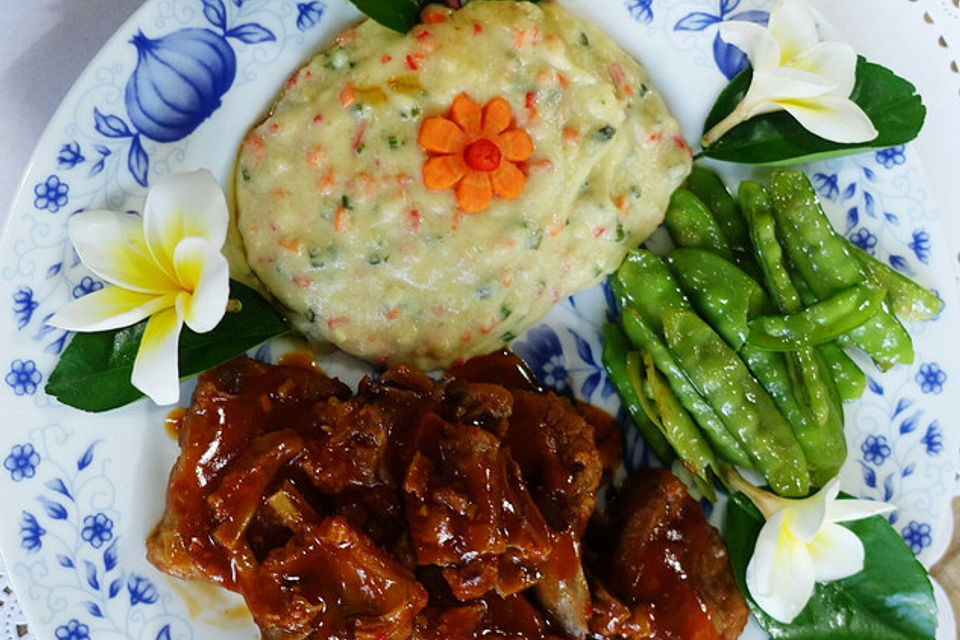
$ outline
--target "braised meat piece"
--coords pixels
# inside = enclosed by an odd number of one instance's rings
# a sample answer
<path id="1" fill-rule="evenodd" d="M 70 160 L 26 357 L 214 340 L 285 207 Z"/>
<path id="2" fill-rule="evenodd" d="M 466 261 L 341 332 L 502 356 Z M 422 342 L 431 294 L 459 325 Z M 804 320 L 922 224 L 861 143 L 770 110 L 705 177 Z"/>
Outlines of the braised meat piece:
<path id="1" fill-rule="evenodd" d="M 346 400 L 350 395 L 350 389 L 338 381 L 311 371 L 294 367 L 272 366 L 247 359 L 237 359 L 201 375 L 188 410 L 179 429 L 178 436 L 181 452 L 169 478 L 165 511 L 162 520 L 147 541 L 148 557 L 153 564 L 171 574 L 184 579 L 204 579 L 236 589 L 230 557 L 213 537 L 213 531 L 231 519 L 246 523 L 258 506 L 262 495 L 251 491 L 232 500 L 231 507 L 241 506 L 243 513 L 230 513 L 225 520 L 216 516 L 216 497 L 211 505 L 208 501 L 227 479 L 219 498 L 230 502 L 229 493 L 269 483 L 278 466 L 273 463 L 258 467 L 256 448 L 275 461 L 299 452 L 302 442 L 296 443 L 292 437 L 303 423 L 303 408 L 335 398 Z M 258 439 L 266 433 L 285 430 L 289 441 L 269 443 Z M 236 530 L 228 536 L 225 528 L 220 534 L 227 538 L 238 536 Z M 230 487 L 234 477 L 242 486 Z M 246 451 L 254 443 L 254 450 Z"/>
<path id="2" fill-rule="evenodd" d="M 589 535 L 595 555 L 590 565 L 607 594 L 595 589 L 595 604 L 615 599 L 620 602 L 597 607 L 590 627 L 607 637 L 640 638 L 665 638 L 681 640 L 733 640 L 739 636 L 748 616 L 747 607 L 734 582 L 726 550 L 717 532 L 707 522 L 698 504 L 689 496 L 683 483 L 664 469 L 645 469 L 629 478 L 606 513 L 606 521 Z M 634 629 L 642 630 L 644 617 L 650 621 L 650 636 L 635 635 Z"/>
<path id="3" fill-rule="evenodd" d="M 540 578 L 539 568 L 549 555 L 551 544 L 547 526 L 529 494 L 515 462 L 509 457 L 496 436 L 479 427 L 450 424 L 435 414 L 426 414 L 420 427 L 417 450 L 409 467 L 404 483 L 406 515 L 418 564 L 440 566 L 454 595 L 461 600 L 476 599 L 492 589 L 506 596 L 530 587 Z"/>

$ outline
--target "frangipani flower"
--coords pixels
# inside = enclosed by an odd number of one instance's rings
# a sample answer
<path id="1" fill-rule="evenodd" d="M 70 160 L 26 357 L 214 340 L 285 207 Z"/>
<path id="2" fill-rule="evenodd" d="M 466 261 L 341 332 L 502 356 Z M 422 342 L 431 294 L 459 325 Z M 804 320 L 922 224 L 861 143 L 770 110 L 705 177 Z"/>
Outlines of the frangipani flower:
<path id="1" fill-rule="evenodd" d="M 229 297 L 229 267 L 220 250 L 225 242 L 229 215 L 223 192 L 211 172 L 202 170 L 158 179 L 147 195 L 142 216 L 103 210 L 82 211 L 70 218 L 68 225 L 69 236 L 84 265 L 111 285 L 78 299 L 56 313 L 47 323 L 67 330 L 89 332 L 115 329 L 131 325 L 149 317 L 134 364 L 131 383 L 159 405 L 176 403 L 179 398 L 178 341 L 184 323 L 198 334 L 212 330 L 224 315 Z"/>
<path id="2" fill-rule="evenodd" d="M 813 13 L 802 0 L 780 0 L 772 9 L 767 27 L 744 21 L 726 21 L 719 26 L 721 39 L 744 50 L 753 68 L 752 82 L 741 103 L 725 118 L 704 135 L 702 145 L 709 146 L 738 124 L 755 116 L 785 109 L 807 130 L 823 138 L 842 143 L 865 142 L 876 137 L 879 133 L 863 110 L 849 98 L 855 83 L 857 59 L 855 51 L 850 45 L 840 42 L 820 42 Z"/>
<path id="3" fill-rule="evenodd" d="M 865 554 L 863 543 L 853 532 L 836 523 L 865 518 L 895 510 L 892 504 L 863 500 L 836 500 L 839 492 L 839 481 L 835 478 L 816 494 L 804 499 L 784 499 L 747 485 L 742 480 L 733 483 L 746 493 L 765 516 L 766 521 L 759 534 L 754 551 L 746 570 L 746 585 L 754 601 L 770 616 L 788 624 L 801 612 L 812 595 L 816 582 L 828 582 L 854 575 L 863 569 Z"/>

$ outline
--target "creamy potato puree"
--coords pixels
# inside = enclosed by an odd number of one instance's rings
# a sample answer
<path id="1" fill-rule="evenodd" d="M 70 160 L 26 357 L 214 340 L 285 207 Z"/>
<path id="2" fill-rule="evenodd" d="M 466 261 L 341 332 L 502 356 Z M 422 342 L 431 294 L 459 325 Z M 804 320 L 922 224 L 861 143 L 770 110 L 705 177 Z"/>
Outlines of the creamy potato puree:
<path id="1" fill-rule="evenodd" d="M 251 268 L 286 310 L 294 326 L 312 341 L 331 341 L 344 350 L 373 361 L 431 369 L 502 347 L 569 294 L 597 283 L 618 266 L 628 249 L 645 239 L 661 221 L 669 196 L 689 172 L 691 157 L 678 126 L 648 82 L 642 67 L 595 27 L 577 19 L 556 4 L 476 0 L 457 12 L 433 5 L 426 10 L 423 23 L 403 37 L 369 20 L 340 35 L 332 48 L 319 54 L 289 80 L 269 117 L 248 135 L 240 152 L 236 173 L 237 222 Z M 520 167 L 529 176 L 521 193 L 514 199 L 495 198 L 486 210 L 468 215 L 459 210 L 453 188 L 438 192 L 425 187 L 421 172 L 428 155 L 417 141 L 425 117 L 448 116 L 451 104 L 462 93 L 482 106 L 499 95 L 509 103 L 515 126 L 530 133 L 535 151 Z"/>

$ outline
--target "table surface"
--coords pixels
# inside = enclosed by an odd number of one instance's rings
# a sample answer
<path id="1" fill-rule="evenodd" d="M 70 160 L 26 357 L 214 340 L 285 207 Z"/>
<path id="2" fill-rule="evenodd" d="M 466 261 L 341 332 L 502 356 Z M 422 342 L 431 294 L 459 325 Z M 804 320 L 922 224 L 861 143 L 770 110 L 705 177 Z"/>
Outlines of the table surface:
<path id="1" fill-rule="evenodd" d="M 0 0 L 0 10 L 5 28 L 0 43 L 0 114 L 0 139 L 4 149 L 0 157 L 0 230 L 34 147 L 50 117 L 73 82 L 102 45 L 141 4 L 141 0 Z M 916 84 L 928 107 L 928 122 L 917 142 L 934 200 L 938 205 L 948 244 L 959 260 L 954 262 L 955 275 L 960 275 L 960 216 L 956 213 L 960 199 L 957 195 L 955 155 L 960 144 L 960 132 L 955 115 L 960 105 L 960 0 L 882 0 L 898 18 L 899 38 L 930 45 L 917 47 L 877 46 L 875 37 L 858 43 L 856 35 L 892 29 L 892 24 L 880 24 L 870 5 L 878 0 L 847 0 L 842 3 L 812 0 L 814 4 L 827 8 L 836 25 L 864 55 L 899 72 Z M 30 637 L 13 593 L 6 588 L 5 570 L 0 560 L 0 640 Z M 955 527 L 954 544 L 932 572 L 950 595 L 955 611 L 960 612 L 960 527 Z"/>

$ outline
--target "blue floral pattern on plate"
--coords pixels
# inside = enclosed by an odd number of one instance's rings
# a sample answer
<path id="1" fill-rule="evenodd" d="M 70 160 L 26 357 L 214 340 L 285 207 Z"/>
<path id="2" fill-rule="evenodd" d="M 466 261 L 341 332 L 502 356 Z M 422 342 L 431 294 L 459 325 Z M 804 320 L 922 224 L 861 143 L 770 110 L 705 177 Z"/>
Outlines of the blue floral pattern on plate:
<path id="1" fill-rule="evenodd" d="M 11 223 L 0 250 L 0 374 L 0 405 L 11 420 L 0 436 L 4 467 L 0 474 L 8 515 L 0 539 L 32 627 L 39 636 L 70 640 L 102 638 L 227 640 L 237 633 L 190 613 L 184 596 L 143 560 L 143 540 L 162 511 L 162 489 L 177 447 L 160 432 L 165 412 L 142 403 L 105 415 L 91 416 L 63 408 L 42 392 L 42 385 L 71 334 L 45 324 L 60 305 L 103 286 L 80 263 L 65 234 L 68 214 L 86 206 L 138 211 L 152 176 L 203 166 L 227 170 L 235 143 L 262 113 L 276 90 L 310 53 L 357 19 L 357 13 L 343 0 L 148 0 L 77 82 L 51 122 L 11 213 Z M 938 290 L 947 304 L 939 318 L 911 326 L 917 345 L 916 364 L 882 373 L 865 363 L 871 382 L 863 400 L 846 407 L 850 457 L 841 477 L 844 490 L 860 496 L 893 501 L 900 509 L 890 516 L 895 528 L 925 563 L 935 560 L 946 545 L 945 515 L 957 461 L 958 437 L 951 399 L 958 395 L 951 363 L 960 360 L 953 327 L 960 325 L 949 260 L 937 239 L 938 220 L 927 203 L 923 177 L 910 145 L 810 165 L 806 168 L 839 230 L 876 256 Z M 657 74 L 668 57 L 671 77 L 684 78 L 682 87 L 665 78 L 661 90 L 682 121 L 699 123 L 726 79 L 742 67 L 743 55 L 717 37 L 717 25 L 724 20 L 765 21 L 772 0 L 591 0 L 588 11 Z M 602 325 L 617 315 L 608 287 L 600 286 L 565 300 L 514 344 L 544 384 L 606 408 L 624 424 L 625 460 L 628 469 L 659 463 L 630 424 L 600 363 Z M 331 358 L 326 370 L 350 380 L 359 378 L 357 364 Z M 265 345 L 255 355 L 270 360 L 274 349 Z"/>

